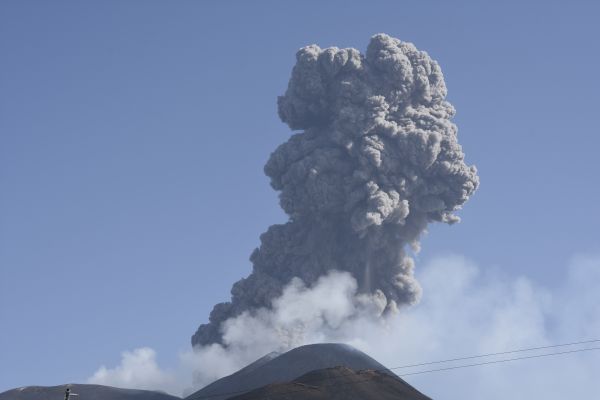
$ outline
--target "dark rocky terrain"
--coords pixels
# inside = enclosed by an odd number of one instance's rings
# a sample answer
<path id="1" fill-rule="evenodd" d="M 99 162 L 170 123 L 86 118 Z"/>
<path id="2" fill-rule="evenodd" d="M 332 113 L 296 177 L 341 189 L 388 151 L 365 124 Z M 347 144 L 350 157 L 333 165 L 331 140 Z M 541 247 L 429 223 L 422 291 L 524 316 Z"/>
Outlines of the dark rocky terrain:
<path id="1" fill-rule="evenodd" d="M 357 371 L 344 367 L 335 367 L 310 372 L 288 383 L 272 384 L 232 398 L 230 400 L 261 400 L 265 399 L 274 400 L 432 400 L 397 377 L 386 373 L 370 370 Z"/>
<path id="2" fill-rule="evenodd" d="M 82 384 L 67 384 L 69 385 L 51 386 L 29 386 L 10 390 L 0 394 L 0 400 L 64 400 L 65 391 L 67 387 L 71 388 L 71 392 L 79 395 L 71 397 L 71 400 L 179 400 L 181 398 L 164 393 L 153 391 L 129 389 L 124 389 L 100 385 Z"/>
<path id="3" fill-rule="evenodd" d="M 259 359 L 231 375 L 218 380 L 189 396 L 183 400 L 223 400 L 227 399 L 244 400 L 265 399 L 280 400 L 318 400 L 322 399 L 367 400 L 431 400 L 368 355 L 348 345 L 331 343 L 302 346 L 281 354 L 271 353 Z M 63 400 L 66 388 L 71 388 L 71 392 L 79 395 L 70 400 L 182 400 L 178 397 L 155 391 L 123 389 L 99 385 L 76 384 L 49 387 L 31 386 L 14 389 L 0 393 L 0 400 Z"/>
<path id="4" fill-rule="evenodd" d="M 332 343 L 301 346 L 279 355 L 271 353 L 233 374 L 218 380 L 189 396 L 185 400 L 223 400 L 266 385 L 290 382 L 310 372 L 341 366 L 357 371 L 362 370 L 374 370 L 384 372 L 396 380 L 397 385 L 404 385 L 408 391 L 412 390 L 417 393 L 415 389 L 395 375 L 384 366 L 366 354 L 348 345 Z"/>

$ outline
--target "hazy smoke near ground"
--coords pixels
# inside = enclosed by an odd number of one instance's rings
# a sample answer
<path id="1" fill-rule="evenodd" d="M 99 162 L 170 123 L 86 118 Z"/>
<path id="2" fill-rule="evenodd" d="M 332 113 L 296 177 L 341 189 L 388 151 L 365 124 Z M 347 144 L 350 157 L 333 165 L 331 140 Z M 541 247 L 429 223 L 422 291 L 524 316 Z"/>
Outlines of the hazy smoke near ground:
<path id="1" fill-rule="evenodd" d="M 172 373 L 163 371 L 159 366 L 156 360 L 156 353 L 152 348 L 144 347 L 130 351 L 126 351 L 121 354 L 121 364 L 114 368 L 108 368 L 102 365 L 87 381 L 88 383 L 113 386 L 124 388 L 142 388 L 148 390 L 156 390 L 167 391 L 173 393 L 181 390 L 181 385 Z"/>
<path id="2" fill-rule="evenodd" d="M 231 302 L 217 304 L 211 313 L 208 324 L 200 326 L 192 338 L 192 345 L 229 344 L 224 335 L 226 321 L 277 307 L 272 302 L 284 294 L 284 289 L 295 278 L 309 287 L 333 270 L 346 272 L 357 282 L 348 319 L 359 309 L 369 308 L 372 314 L 379 315 L 395 310 L 398 304 L 411 304 L 419 298 L 420 288 L 413 275 L 413 260 L 404 252 L 408 245 L 418 249 L 418 239 L 431 221 L 451 223 L 459 220 L 453 213 L 463 205 L 479 185 L 475 167 L 465 165 L 463 152 L 457 141 L 457 128 L 451 121 L 455 109 L 445 100 L 446 88 L 440 66 L 424 52 L 417 50 L 414 46 L 383 34 L 372 36 L 365 55 L 354 49 L 320 48 L 314 44 L 299 50 L 286 93 L 278 99 L 279 116 L 292 130 L 301 130 L 273 152 L 265 167 L 273 188 L 280 191 L 280 204 L 291 220 L 287 223 L 270 227 L 261 237 L 261 245 L 251 256 L 253 273 L 233 285 Z"/>
<path id="3" fill-rule="evenodd" d="M 478 179 L 475 167 L 465 165 L 463 152 L 457 141 L 457 128 L 451 121 L 455 109 L 445 100 L 446 88 L 440 66 L 425 53 L 406 43 L 383 34 L 372 36 L 365 56 L 355 49 L 321 48 L 315 45 L 299 49 L 286 94 L 278 98 L 279 116 L 294 130 L 302 129 L 273 152 L 265 167 L 274 189 L 280 191 L 280 204 L 291 219 L 285 224 L 271 226 L 261 237 L 261 245 L 250 257 L 254 267 L 252 274 L 233 285 L 231 302 L 217 304 L 210 315 L 209 323 L 201 326 L 192 338 L 192 345 L 223 343 L 222 324 L 228 319 L 249 311 L 272 306 L 271 302 L 282 294 L 283 288 L 294 278 L 299 278 L 307 285 L 311 285 L 330 270 L 347 271 L 357 280 L 359 293 L 371 294 L 379 307 L 378 314 L 395 309 L 397 305 L 414 303 L 419 298 L 420 288 L 413 275 L 413 260 L 404 253 L 407 245 L 417 249 L 420 236 L 431 221 L 451 223 L 459 220 L 454 214 L 477 188 Z"/>
<path id="4" fill-rule="evenodd" d="M 176 395 L 188 394 L 216 379 L 232 373 L 269 352 L 274 344 L 297 345 L 320 342 L 341 342 L 353 345 L 391 368 L 403 365 L 599 338 L 600 328 L 600 256 L 575 257 L 554 286 L 544 286 L 523 276 L 503 275 L 508 269 L 479 266 L 459 256 L 436 258 L 419 269 L 418 277 L 428 295 L 417 305 L 389 318 L 372 318 L 368 314 L 356 315 L 353 310 L 358 283 L 346 272 L 332 272 L 308 287 L 298 280 L 292 281 L 270 309 L 241 315 L 228 321 L 223 330 L 227 348 L 217 343 L 181 353 L 178 365 L 161 364 L 152 350 L 145 348 L 123 353 L 121 363 L 111 368 L 101 367 L 87 382 L 130 388 L 161 389 Z M 475 398 L 498 400 L 510 398 L 516 400 L 586 398 L 600 390 L 600 350 L 566 355 L 411 376 L 405 378 L 432 398 L 456 399 Z M 466 364 L 462 361 L 394 370 L 399 374 Z M 473 362 L 498 360 L 512 355 L 469 360 Z M 541 354 L 552 350 L 546 349 L 519 355 Z M 566 347 L 556 351 L 570 350 L 574 347 Z M 197 378 L 192 384 L 192 370 Z"/>

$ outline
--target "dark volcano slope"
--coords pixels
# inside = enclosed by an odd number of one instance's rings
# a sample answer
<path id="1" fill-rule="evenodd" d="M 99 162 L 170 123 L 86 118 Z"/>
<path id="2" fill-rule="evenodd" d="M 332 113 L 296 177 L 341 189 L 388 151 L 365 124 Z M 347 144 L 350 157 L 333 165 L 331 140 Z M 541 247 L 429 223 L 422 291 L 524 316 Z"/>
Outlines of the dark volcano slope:
<path id="1" fill-rule="evenodd" d="M 65 393 L 67 387 L 71 388 L 71 392 L 79 395 L 75 397 L 71 397 L 72 400 L 180 400 L 180 398 L 165 393 L 145 390 L 123 389 L 100 385 L 80 384 L 71 384 L 67 385 L 53 386 L 48 387 L 40 386 L 31 386 L 9 390 L 0 394 L 0 400 L 63 400 Z"/>
<path id="2" fill-rule="evenodd" d="M 224 400 L 251 390 L 260 388 L 268 384 L 290 382 L 312 371 L 342 366 L 355 370 L 375 370 L 384 372 L 396 379 L 398 383 L 418 393 L 414 388 L 396 376 L 384 366 L 366 354 L 350 346 L 342 344 L 330 343 L 328 344 L 315 344 L 298 347 L 280 355 L 271 354 L 262 358 L 233 374 L 218 380 L 189 396 L 184 400 Z"/>
<path id="3" fill-rule="evenodd" d="M 357 371 L 344 367 L 335 367 L 310 372 L 293 381 L 288 383 L 272 384 L 232 398 L 230 400 L 261 400 L 265 399 L 274 400 L 432 400 L 397 377 L 382 372 L 370 370 Z"/>

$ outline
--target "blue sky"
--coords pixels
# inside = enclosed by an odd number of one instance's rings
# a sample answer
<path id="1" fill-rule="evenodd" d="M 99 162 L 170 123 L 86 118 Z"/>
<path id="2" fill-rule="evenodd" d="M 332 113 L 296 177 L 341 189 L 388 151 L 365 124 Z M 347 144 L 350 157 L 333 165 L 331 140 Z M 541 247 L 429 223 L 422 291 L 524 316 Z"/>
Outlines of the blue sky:
<path id="1" fill-rule="evenodd" d="M 215 302 L 226 300 L 232 283 L 250 272 L 249 255 L 268 225 L 286 220 L 261 169 L 271 152 L 291 133 L 276 115 L 276 96 L 284 93 L 297 48 L 309 44 L 365 49 L 370 36 L 381 31 L 415 44 L 440 62 L 457 115 L 455 119 L 468 162 L 478 166 L 482 186 L 460 214 L 464 222 L 451 227 L 433 226 L 423 242 L 418 266 L 442 255 L 459 254 L 486 268 L 502 270 L 508 276 L 524 276 L 549 288 L 560 286 L 567 265 L 575 254 L 600 254 L 598 200 L 600 196 L 598 106 L 600 55 L 598 47 L 600 5 L 591 1 L 489 1 L 455 2 L 430 1 L 182 2 L 152 1 L 53 2 L 4 0 L 0 5 L 0 360 L 0 390 L 31 384 L 54 384 L 86 380 L 101 364 L 116 365 L 123 350 L 144 346 L 154 347 L 164 365 L 173 364 Z"/>

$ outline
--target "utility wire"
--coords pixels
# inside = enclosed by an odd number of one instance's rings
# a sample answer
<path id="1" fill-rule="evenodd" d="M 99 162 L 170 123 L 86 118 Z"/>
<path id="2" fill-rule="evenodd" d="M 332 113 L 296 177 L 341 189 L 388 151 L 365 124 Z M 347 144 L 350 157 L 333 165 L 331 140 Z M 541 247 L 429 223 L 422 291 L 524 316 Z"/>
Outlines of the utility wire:
<path id="1" fill-rule="evenodd" d="M 385 372 L 392 370 L 457 361 L 524 352 L 552 348 L 563 347 L 575 345 L 595 343 L 600 342 L 600 339 L 581 341 L 562 344 L 525 348 L 501 352 L 491 353 L 450 359 L 427 362 L 400 366 L 376 370 L 371 370 L 377 372 Z M 400 374 L 397 376 L 401 377 L 466 368 L 529 359 L 569 354 L 590 351 L 600 350 L 600 347 L 592 347 L 590 348 L 578 349 L 525 356 L 470 364 L 466 364 L 442 368 Z M 247 388 L 249 389 L 227 392 L 215 393 L 208 395 L 194 396 L 190 396 L 190 399 L 197 400 L 223 396 L 231 397 L 235 395 L 247 393 L 258 388 Z M 305 388 L 298 390 L 279 393 L 272 395 L 273 397 L 309 390 L 310 388 Z M 338 380 L 344 377 L 344 375 L 337 377 L 324 377 L 313 382 L 332 380 Z M 329 386 L 333 384 L 320 385 L 322 386 Z M 358 380 L 356 383 L 364 381 Z"/>
<path id="2" fill-rule="evenodd" d="M 464 368 L 487 365 L 533 358 L 554 356 L 587 351 L 600 350 L 600 347 L 593 347 L 595 348 L 590 348 L 558 352 L 529 356 L 498 360 L 494 361 L 463 365 L 451 367 L 436 369 L 404 374 L 399 376 L 404 376 L 422 374 Z M 304 384 L 305 386 L 296 390 L 291 390 L 268 395 L 268 400 L 286 395 L 313 390 L 318 390 L 323 387 L 337 385 L 338 381 L 333 383 L 327 383 L 319 386 L 315 386 Z M 400 379 L 401 383 L 407 384 L 409 388 L 420 394 L 424 398 L 428 398 L 406 382 Z M 327 380 L 338 380 L 344 377 L 343 375 L 337 377 L 320 379 L 314 381 Z M 367 379 L 357 380 L 353 383 L 362 383 L 372 381 L 368 377 Z M 250 391 L 245 391 L 242 393 L 247 393 Z M 396 378 L 398 377 L 390 376 L 392 378 Z M 380 371 L 385 373 L 385 370 Z"/>
<path id="3" fill-rule="evenodd" d="M 401 377 L 443 371 L 486 365 L 495 364 L 513 361 L 537 358 L 561 355 L 583 352 L 587 351 L 600 350 L 600 347 L 593 347 L 589 348 L 570 350 L 566 351 L 549 353 L 526 356 L 497 360 L 483 362 L 477 363 L 454 366 L 436 369 L 433 369 L 409 373 L 398 375 Z"/>
<path id="4" fill-rule="evenodd" d="M 577 345 L 596 343 L 600 342 L 600 339 L 593 339 L 595 340 L 590 340 L 567 343 L 561 344 L 542 346 L 538 347 L 524 348 L 500 352 L 491 353 L 469 356 L 449 359 L 426 362 L 416 364 L 412 364 L 389 368 L 387 368 L 391 370 L 409 368 L 420 366 L 424 366 L 428 365 L 445 363 L 450 362 L 467 360 L 494 356 L 511 354 L 530 351 L 562 347 Z"/>

